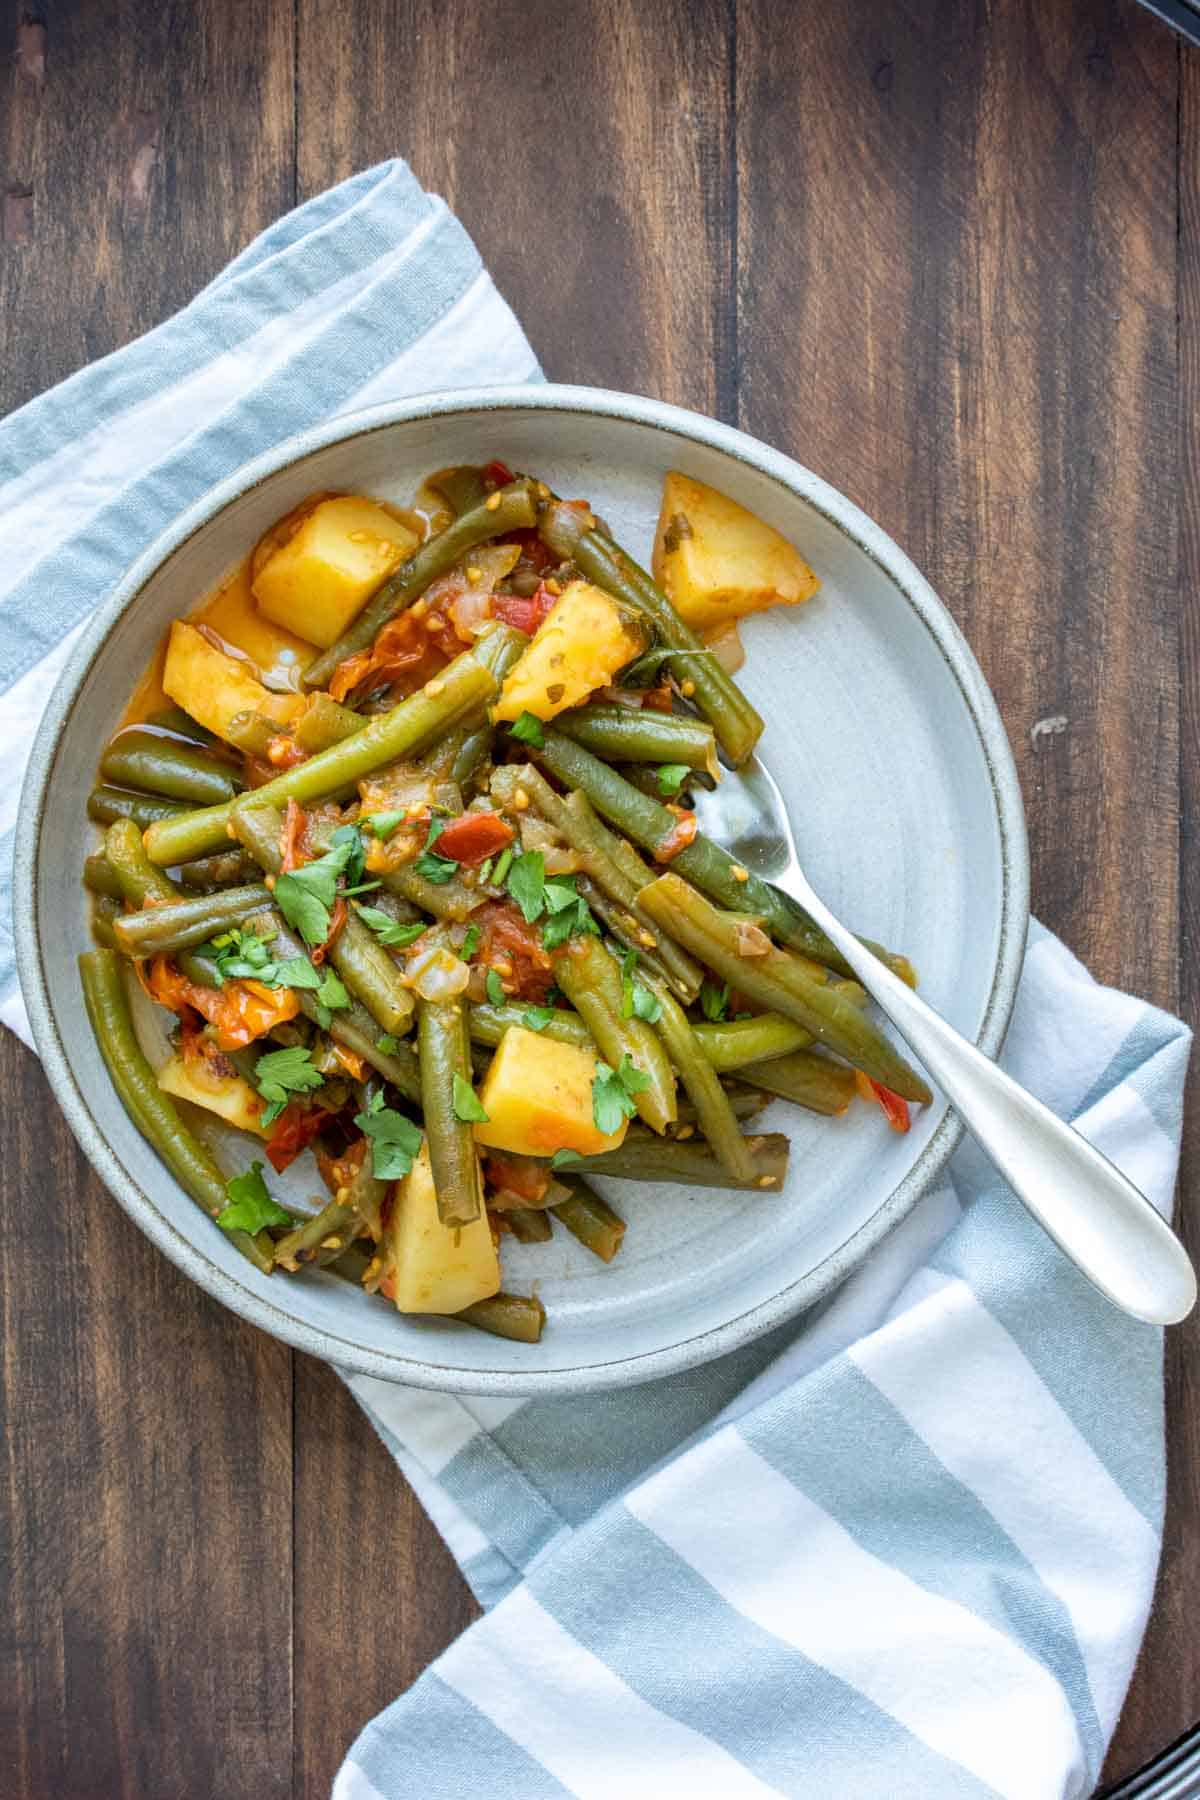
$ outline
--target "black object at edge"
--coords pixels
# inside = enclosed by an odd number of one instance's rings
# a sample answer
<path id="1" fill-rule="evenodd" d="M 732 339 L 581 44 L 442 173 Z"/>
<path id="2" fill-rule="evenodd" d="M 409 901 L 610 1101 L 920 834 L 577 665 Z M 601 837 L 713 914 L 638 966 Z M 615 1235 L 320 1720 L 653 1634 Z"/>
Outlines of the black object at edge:
<path id="1" fill-rule="evenodd" d="M 1200 45 L 1200 8 L 1191 0 L 1141 0 L 1142 5 L 1173 27 L 1192 42 Z"/>
<path id="2" fill-rule="evenodd" d="M 1099 1800 L 1195 1800 L 1200 1794 L 1200 1726 L 1197 1726 L 1143 1770 L 1119 1786 L 1103 1790 Z"/>

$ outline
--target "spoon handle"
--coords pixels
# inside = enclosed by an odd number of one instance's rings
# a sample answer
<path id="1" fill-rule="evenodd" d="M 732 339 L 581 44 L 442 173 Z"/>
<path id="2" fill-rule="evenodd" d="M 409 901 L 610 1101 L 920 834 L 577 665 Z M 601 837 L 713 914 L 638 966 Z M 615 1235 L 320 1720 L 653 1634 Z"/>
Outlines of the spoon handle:
<path id="1" fill-rule="evenodd" d="M 1149 1201 L 1105 1156 L 962 1036 L 845 930 L 801 877 L 776 883 L 804 907 L 840 950 L 862 984 L 885 1011 L 1006 1181 L 1055 1242 L 1108 1299 L 1135 1317 L 1156 1324 L 1174 1323 L 1190 1313 L 1197 1295 L 1196 1278 L 1185 1249 Z"/>

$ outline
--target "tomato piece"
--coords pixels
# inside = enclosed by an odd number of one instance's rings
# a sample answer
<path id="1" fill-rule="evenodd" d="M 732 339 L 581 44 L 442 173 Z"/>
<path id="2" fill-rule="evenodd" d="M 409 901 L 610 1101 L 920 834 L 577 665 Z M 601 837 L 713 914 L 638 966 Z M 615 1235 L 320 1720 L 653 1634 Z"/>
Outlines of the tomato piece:
<path id="1" fill-rule="evenodd" d="M 485 486 L 496 488 L 508 485 L 515 479 L 513 471 L 503 461 L 496 459 L 485 465 L 482 471 L 482 478 Z"/>
<path id="2" fill-rule="evenodd" d="M 513 1156 L 509 1157 L 493 1153 L 488 1155 L 484 1164 L 485 1174 L 489 1185 L 499 1193 L 509 1194 L 528 1204 L 536 1205 L 543 1199 L 551 1181 L 550 1171 L 543 1165 L 531 1159 Z"/>
<path id="3" fill-rule="evenodd" d="M 241 1048 L 270 1031 L 274 1026 L 295 1017 L 299 1011 L 299 999 L 294 989 L 272 989 L 250 979 L 227 981 L 221 989 L 211 989 L 187 980 L 166 955 L 154 958 L 142 980 L 151 998 L 182 1016 L 189 1007 L 202 1015 L 215 1030 L 218 1049 L 226 1052 Z"/>
<path id="4" fill-rule="evenodd" d="M 522 530 L 514 531 L 506 536 L 503 542 L 518 545 L 521 553 L 521 560 L 540 573 L 557 566 L 558 560 L 542 538 L 535 527 Z"/>
<path id="5" fill-rule="evenodd" d="M 300 744 L 286 734 L 278 734 L 270 739 L 266 747 L 265 760 L 277 771 L 283 771 L 296 767 L 307 759 L 307 753 Z"/>
<path id="6" fill-rule="evenodd" d="M 471 915 L 481 932 L 481 941 L 476 960 L 482 967 L 494 966 L 498 961 L 512 970 L 501 977 L 512 998 L 541 1001 L 555 983 L 550 957 L 542 946 L 537 927 L 527 924 L 519 910 L 508 901 L 487 902 Z"/>
<path id="7" fill-rule="evenodd" d="M 561 596 L 552 593 L 543 582 L 532 596 L 494 594 L 492 598 L 492 615 L 532 638 Z"/>
<path id="8" fill-rule="evenodd" d="M 465 812 L 446 825 L 436 839 L 434 847 L 437 853 L 449 859 L 468 866 L 477 865 L 508 846 L 513 840 L 515 834 L 512 827 L 496 812 Z"/>
<path id="9" fill-rule="evenodd" d="M 319 967 L 324 961 L 330 949 L 347 920 L 348 909 L 344 899 L 340 893 L 336 899 L 330 915 L 330 929 L 323 943 L 310 951 L 310 959 L 314 965 Z"/>
<path id="10" fill-rule="evenodd" d="M 291 873 L 301 866 L 304 859 L 299 846 L 306 822 L 306 814 L 294 797 L 289 797 L 281 835 L 281 873 Z"/>
<path id="11" fill-rule="evenodd" d="M 412 693 L 439 672 L 463 648 L 453 627 L 441 611 L 427 611 L 418 617 L 409 609 L 388 622 L 380 631 L 371 647 L 348 658 L 337 667 L 329 687 L 330 696 L 340 702 L 370 678 L 375 685 L 402 686 L 406 693 Z"/>
<path id="12" fill-rule="evenodd" d="M 334 1157 L 318 1145 L 314 1152 L 321 1176 L 330 1192 L 336 1196 L 341 1189 L 351 1186 L 360 1172 L 367 1152 L 367 1140 L 364 1136 L 359 1138 L 338 1156 Z"/>
<path id="13" fill-rule="evenodd" d="M 907 1133 L 911 1127 L 909 1104 L 904 1098 L 860 1071 L 855 1071 L 856 1085 L 861 1096 L 868 1101 L 879 1105 L 890 1128 L 898 1133 Z"/>
<path id="14" fill-rule="evenodd" d="M 266 1154 L 276 1172 L 281 1174 L 307 1148 L 319 1131 L 327 1115 L 320 1108 L 302 1105 L 294 1101 L 289 1103 L 276 1121 L 266 1144 Z"/>
<path id="15" fill-rule="evenodd" d="M 664 839 L 657 845 L 654 852 L 655 860 L 661 863 L 669 861 L 693 842 L 697 834 L 698 822 L 695 813 L 683 810 L 675 812 L 675 823 Z"/>

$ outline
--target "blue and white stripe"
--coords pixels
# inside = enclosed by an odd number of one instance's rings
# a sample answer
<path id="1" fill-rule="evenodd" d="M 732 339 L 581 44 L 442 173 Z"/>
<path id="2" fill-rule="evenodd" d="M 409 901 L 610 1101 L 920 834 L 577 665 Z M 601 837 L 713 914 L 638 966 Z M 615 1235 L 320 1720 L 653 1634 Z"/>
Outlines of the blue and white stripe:
<path id="1" fill-rule="evenodd" d="M 336 1780 L 336 1800 L 451 1799 L 482 1789 L 498 1799 L 799 1795 L 923 1800 L 986 1795 L 1028 1800 L 1090 1793 L 1118 1715 L 1152 1597 L 1163 1510 L 1161 1334 L 1109 1309 L 1027 1220 L 984 1162 L 965 1146 L 945 1182 L 818 1314 L 691 1374 L 605 1397 L 507 1402 L 412 1392 L 359 1376 L 348 1383 L 438 1526 L 487 1612 L 409 1691 L 361 1733 Z M 458 223 L 396 163 L 359 176 L 279 221 L 176 318 L 0 423 L 0 1018 L 26 1035 L 12 971 L 8 857 L 25 748 L 51 685 L 85 619 L 132 560 L 198 495 L 249 457 L 326 414 L 433 387 L 539 379 L 533 354 Z M 1035 926 L 1005 1063 L 1082 1128 L 1167 1209 L 1174 1188 L 1188 1034 L 1177 1021 L 1096 984 L 1058 942 Z"/>

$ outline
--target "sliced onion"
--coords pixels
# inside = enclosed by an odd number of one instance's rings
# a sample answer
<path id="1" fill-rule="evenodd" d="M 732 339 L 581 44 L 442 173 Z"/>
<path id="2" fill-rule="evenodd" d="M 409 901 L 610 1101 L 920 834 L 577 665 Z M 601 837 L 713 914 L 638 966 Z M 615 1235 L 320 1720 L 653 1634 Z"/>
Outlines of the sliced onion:
<path id="1" fill-rule="evenodd" d="M 717 629 L 705 638 L 705 647 L 711 651 L 722 668 L 729 674 L 734 674 L 742 667 L 746 659 L 736 620 Z"/>
<path id="2" fill-rule="evenodd" d="M 423 1000 L 434 1003 L 451 1001 L 459 997 L 467 989 L 470 978 L 470 967 L 446 948 L 435 946 L 407 960 L 405 971 L 405 980 Z"/>

